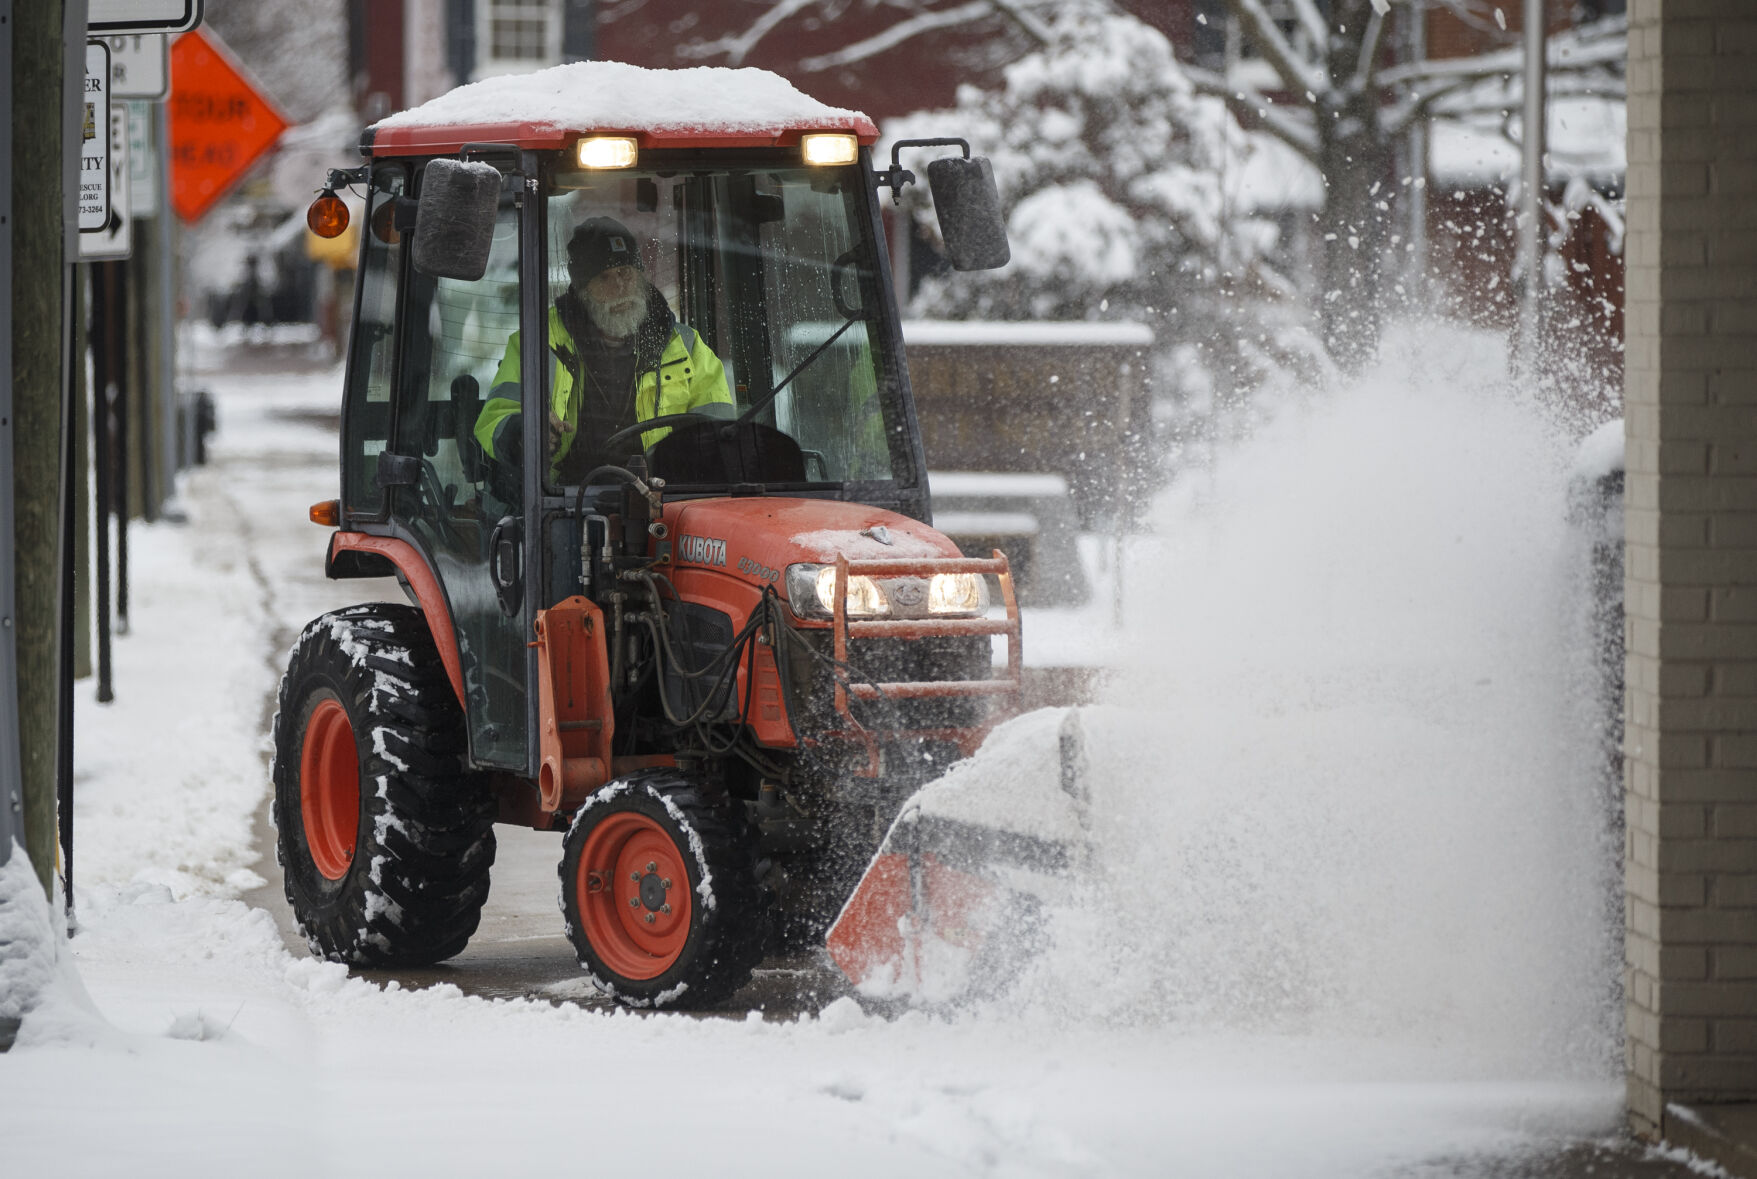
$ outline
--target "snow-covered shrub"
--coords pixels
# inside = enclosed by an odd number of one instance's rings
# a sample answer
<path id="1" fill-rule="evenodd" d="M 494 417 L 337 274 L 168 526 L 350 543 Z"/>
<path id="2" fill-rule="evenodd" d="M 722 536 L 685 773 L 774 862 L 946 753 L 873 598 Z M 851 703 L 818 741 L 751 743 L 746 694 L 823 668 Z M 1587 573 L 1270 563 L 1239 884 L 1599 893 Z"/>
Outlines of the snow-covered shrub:
<path id="1" fill-rule="evenodd" d="M 1164 394 L 1185 405 L 1173 418 L 1202 417 L 1239 405 L 1241 394 L 1326 363 L 1275 254 L 1279 236 L 1276 224 L 1247 212 L 1240 190 L 1255 137 L 1241 128 L 1219 99 L 1198 95 L 1163 34 L 1127 14 L 1074 4 L 1052 20 L 1053 42 L 1006 67 L 1000 90 L 961 87 L 955 108 L 888 121 L 882 151 L 898 139 L 958 136 L 990 158 L 1007 218 L 1013 261 L 997 271 L 925 276 L 909 310 L 915 315 L 963 319 L 1139 320 L 1156 330 Z M 924 184 L 906 190 L 905 204 L 930 237 L 938 235 Z"/>

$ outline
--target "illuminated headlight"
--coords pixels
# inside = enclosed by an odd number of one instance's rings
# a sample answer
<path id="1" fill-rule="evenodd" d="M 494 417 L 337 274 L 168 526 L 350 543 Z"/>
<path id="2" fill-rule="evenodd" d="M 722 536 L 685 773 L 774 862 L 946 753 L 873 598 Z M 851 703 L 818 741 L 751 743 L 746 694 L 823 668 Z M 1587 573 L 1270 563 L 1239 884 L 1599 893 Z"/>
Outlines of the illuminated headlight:
<path id="1" fill-rule="evenodd" d="M 798 564 L 787 567 L 787 585 L 789 600 L 796 612 L 802 615 L 817 616 L 833 615 L 836 567 L 813 564 Z M 848 578 L 846 593 L 846 616 L 854 618 L 883 616 L 889 614 L 889 605 L 880 586 L 870 578 L 856 575 Z"/>
<path id="2" fill-rule="evenodd" d="M 576 155 L 579 167 L 589 169 L 616 169 L 632 167 L 636 162 L 638 155 L 637 141 L 630 137 L 597 136 L 579 139 L 576 148 Z"/>
<path id="3" fill-rule="evenodd" d="M 805 134 L 801 140 L 803 162 L 807 165 L 816 166 L 845 165 L 855 162 L 858 152 L 858 141 L 853 134 Z"/>
<path id="4" fill-rule="evenodd" d="M 981 613 L 987 609 L 989 602 L 985 578 L 975 574 L 935 574 L 929 584 L 928 603 L 929 613 L 939 615 L 973 615 Z"/>

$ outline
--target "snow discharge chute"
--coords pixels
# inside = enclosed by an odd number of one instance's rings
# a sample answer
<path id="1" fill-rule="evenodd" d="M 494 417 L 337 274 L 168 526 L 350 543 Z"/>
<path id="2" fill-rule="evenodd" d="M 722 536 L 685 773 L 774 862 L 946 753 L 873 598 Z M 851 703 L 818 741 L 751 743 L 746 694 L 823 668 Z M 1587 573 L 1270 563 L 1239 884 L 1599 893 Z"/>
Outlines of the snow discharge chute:
<path id="1" fill-rule="evenodd" d="M 997 728 L 977 754 L 909 798 L 825 940 L 833 960 L 864 997 L 939 1006 L 988 993 L 1004 985 L 1036 950 L 1044 907 L 1068 898 L 1088 853 L 1089 809 L 1081 724 L 1078 709 L 1048 709 L 1029 713 Z"/>

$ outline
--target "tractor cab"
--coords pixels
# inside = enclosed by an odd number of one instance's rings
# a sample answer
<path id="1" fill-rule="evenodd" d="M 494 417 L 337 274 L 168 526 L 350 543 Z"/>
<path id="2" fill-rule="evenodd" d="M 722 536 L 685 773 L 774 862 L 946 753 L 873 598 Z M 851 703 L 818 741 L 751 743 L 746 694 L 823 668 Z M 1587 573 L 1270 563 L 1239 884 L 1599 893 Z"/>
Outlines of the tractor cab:
<path id="1" fill-rule="evenodd" d="M 562 872 L 571 932 L 594 979 L 628 1001 L 659 1001 L 682 981 L 702 1000 L 736 983 L 745 950 L 710 970 L 698 963 L 705 921 L 762 925 L 755 911 L 790 892 L 808 896 L 802 926 L 822 933 L 904 794 L 975 743 L 1018 694 L 1019 627 L 1004 558 L 968 559 L 935 530 L 880 219 L 880 195 L 915 179 L 902 167 L 899 144 L 886 170 L 872 163 L 877 128 L 861 114 L 822 106 L 762 70 L 647 71 L 611 63 L 585 63 L 473 84 L 367 129 L 362 167 L 334 172 L 309 217 L 318 232 L 344 218 L 336 187 L 360 191 L 365 222 L 341 425 L 341 497 L 312 513 L 335 528 L 327 564 L 331 577 L 398 574 L 415 613 L 347 631 L 356 647 L 390 634 L 438 686 L 350 702 L 339 666 L 325 691 L 293 684 L 302 646 L 284 684 L 276 799 L 300 818 L 283 859 L 315 866 L 289 898 L 320 952 L 353 961 L 429 960 L 455 950 L 461 916 L 420 937 L 350 920 L 388 910 L 361 900 L 344 919 L 324 907 L 350 878 L 374 814 L 375 753 L 401 774 L 371 709 L 424 713 L 420 740 L 456 761 L 447 790 L 472 795 L 482 817 L 572 832 Z M 991 174 L 966 148 L 928 168 L 949 255 L 963 269 L 1004 264 L 1006 244 Z M 660 846 L 677 879 L 709 877 L 717 854 L 732 916 L 708 898 L 680 920 L 656 869 L 637 864 L 630 898 L 616 886 L 629 847 Z M 349 639 L 336 626 L 312 641 L 308 662 L 346 661 Z M 1008 674 L 991 675 L 991 635 L 1007 636 Z"/>

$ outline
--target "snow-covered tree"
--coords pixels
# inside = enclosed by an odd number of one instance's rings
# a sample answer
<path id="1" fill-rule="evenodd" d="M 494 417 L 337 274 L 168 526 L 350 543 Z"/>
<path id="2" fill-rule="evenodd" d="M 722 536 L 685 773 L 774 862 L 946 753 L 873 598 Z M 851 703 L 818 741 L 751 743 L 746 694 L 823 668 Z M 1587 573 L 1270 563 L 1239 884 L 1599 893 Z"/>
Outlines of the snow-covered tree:
<path id="1" fill-rule="evenodd" d="M 1318 225 L 1322 248 L 1320 275 L 1325 338 L 1333 355 L 1348 364 L 1363 361 L 1376 350 L 1393 195 L 1400 186 L 1395 165 L 1398 146 L 1418 121 L 1508 107 L 1507 80 L 1522 71 L 1522 55 L 1508 34 L 1509 48 L 1468 57 L 1434 59 L 1394 48 L 1394 24 L 1421 10 L 1447 10 L 1472 25 L 1506 34 L 1506 10 L 1515 0 L 1400 0 L 1395 10 L 1384 0 L 1222 0 L 1246 43 L 1270 68 L 1278 86 L 1272 90 L 1243 85 L 1236 77 L 1192 72 L 1197 87 L 1228 102 L 1237 113 L 1282 140 L 1315 165 L 1325 180 L 1325 198 Z M 1623 21 L 1604 20 L 1551 44 L 1552 94 L 1582 90 L 1621 93 Z"/>
<path id="2" fill-rule="evenodd" d="M 1241 208 L 1240 183 L 1253 143 L 1219 100 L 1198 94 L 1163 35 L 1132 17 L 1094 5 L 1069 5 L 1042 27 L 1045 44 L 1007 67 L 999 90 L 963 86 L 955 108 L 886 122 L 886 144 L 908 138 L 960 136 L 990 158 L 1006 213 L 1013 260 L 1000 271 L 938 274 L 923 281 L 913 311 L 957 318 L 1139 319 L 1153 326 L 1166 354 L 1183 358 L 1181 380 L 1223 393 L 1233 384 L 1255 384 L 1267 371 L 1314 359 L 1314 338 L 1301 332 L 1293 287 L 1272 262 L 1278 229 Z M 920 186 L 907 190 L 906 201 L 922 225 L 933 225 Z"/>
<path id="3" fill-rule="evenodd" d="M 1427 120 L 1517 109 L 1521 53 L 1507 20 L 1519 0 L 1197 0 L 1201 21 L 1236 34 L 1240 52 L 1266 63 L 1271 81 L 1259 87 L 1219 71 L 1188 68 L 1180 76 L 1200 93 L 1224 101 L 1246 125 L 1280 139 L 1322 174 L 1322 202 L 1313 228 L 1321 246 L 1315 304 L 1331 354 L 1352 366 L 1372 356 L 1384 307 L 1381 291 L 1401 183 L 1396 154 L 1412 127 Z M 1008 43 L 1031 55 L 1052 51 L 1052 23 L 1072 7 L 1096 7 L 1117 16 L 1139 0 L 864 0 L 861 11 L 880 8 L 895 12 L 892 24 L 837 51 L 798 62 L 802 73 L 843 68 L 946 31 L 1006 23 Z M 1626 20 L 1608 15 L 1550 40 L 1550 94 L 1621 94 Z M 854 8 L 852 0 L 745 0 L 752 19 L 739 32 L 691 47 L 691 55 L 705 61 L 729 61 L 791 28 L 832 24 Z M 1423 13 L 1444 10 L 1504 46 L 1471 57 L 1431 59 L 1411 45 L 1410 29 Z M 1557 13 L 1576 11 L 1574 0 L 1546 0 Z"/>

